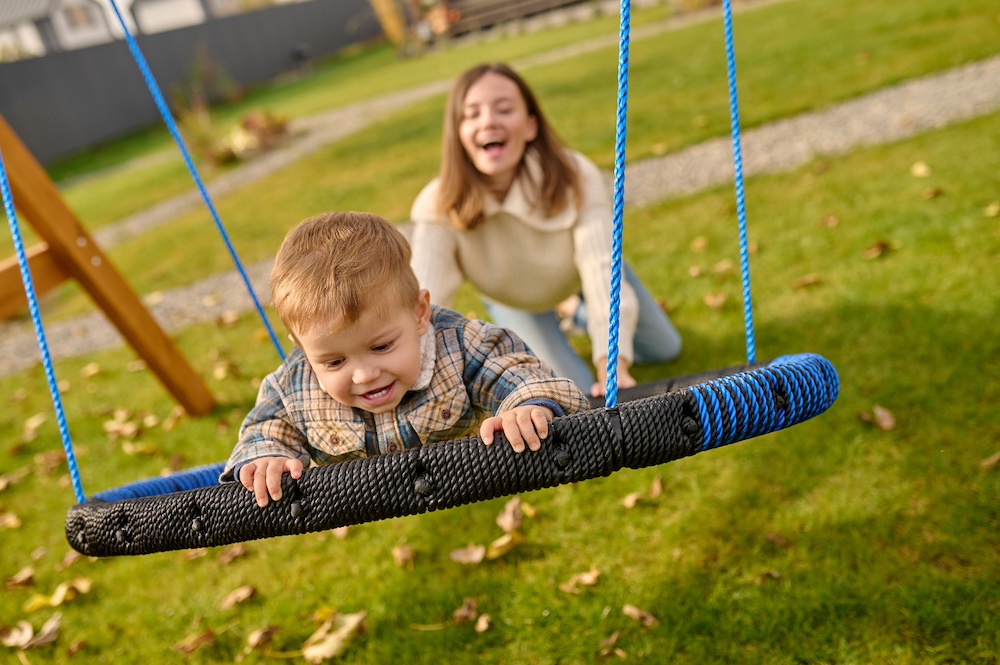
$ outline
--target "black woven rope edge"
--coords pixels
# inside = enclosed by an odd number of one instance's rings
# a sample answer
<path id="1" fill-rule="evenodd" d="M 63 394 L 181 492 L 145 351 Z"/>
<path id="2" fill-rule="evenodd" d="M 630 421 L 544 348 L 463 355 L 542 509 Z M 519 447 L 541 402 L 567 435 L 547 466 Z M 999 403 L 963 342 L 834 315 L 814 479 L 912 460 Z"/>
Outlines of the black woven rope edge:
<path id="1" fill-rule="evenodd" d="M 299 481 L 283 478 L 283 499 L 260 510 L 251 493 L 235 483 L 114 502 L 93 501 L 71 507 L 66 520 L 66 534 L 70 545 L 83 554 L 93 556 L 135 555 L 222 545 L 284 535 L 295 535 L 431 511 L 608 475 L 624 467 L 638 468 L 661 464 L 701 452 L 702 431 L 688 387 L 743 371 L 768 372 L 767 366 L 750 368 L 730 368 L 640 387 L 631 394 L 637 399 L 619 404 L 616 418 L 599 408 L 554 420 L 550 435 L 539 452 L 515 454 L 501 435 L 493 446 L 485 446 L 477 436 L 392 454 L 306 470 Z"/>

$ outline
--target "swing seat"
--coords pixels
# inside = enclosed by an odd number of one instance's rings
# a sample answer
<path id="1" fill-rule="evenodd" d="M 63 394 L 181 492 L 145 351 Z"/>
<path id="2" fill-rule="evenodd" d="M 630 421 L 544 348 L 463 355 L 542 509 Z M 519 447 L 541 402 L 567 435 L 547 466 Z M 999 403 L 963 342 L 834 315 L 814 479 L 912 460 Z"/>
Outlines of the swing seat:
<path id="1" fill-rule="evenodd" d="M 437 510 L 609 475 L 621 469 L 654 466 L 789 427 L 822 413 L 835 402 L 840 387 L 836 371 L 826 359 L 813 353 L 781 357 L 769 363 L 731 368 L 639 386 L 619 392 L 620 406 L 606 410 L 602 402 L 590 410 L 555 419 L 539 452 L 514 453 L 500 432 L 492 446 L 484 446 L 478 436 L 303 471 L 301 479 L 282 478 L 283 499 L 259 509 L 252 494 L 238 483 L 217 484 L 224 462 L 108 490 L 68 510 L 65 533 L 71 546 L 82 554 L 98 557 L 132 555 L 223 545 L 278 536 L 295 535 Z"/>

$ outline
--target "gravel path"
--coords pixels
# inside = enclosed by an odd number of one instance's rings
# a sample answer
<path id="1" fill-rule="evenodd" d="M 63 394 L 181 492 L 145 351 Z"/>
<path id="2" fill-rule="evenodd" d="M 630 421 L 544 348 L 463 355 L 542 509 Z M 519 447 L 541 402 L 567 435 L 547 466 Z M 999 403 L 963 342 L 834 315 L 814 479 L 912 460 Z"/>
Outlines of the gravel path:
<path id="1" fill-rule="evenodd" d="M 1000 110 L 1000 56 L 920 79 L 906 82 L 815 113 L 807 113 L 743 132 L 742 147 L 745 174 L 750 175 L 788 171 L 817 157 L 842 154 L 859 147 L 891 142 Z M 213 197 L 242 187 L 410 103 L 446 91 L 451 82 L 440 81 L 304 120 L 295 127 L 306 137 L 238 169 L 210 184 Z M 722 184 L 733 179 L 731 141 L 720 137 L 680 152 L 631 164 L 626 172 L 626 204 L 643 205 Z M 206 322 L 254 309 L 241 281 L 235 273 L 220 274 L 190 285 L 143 298 L 160 324 L 169 332 L 196 323 Z M 123 340 L 99 312 L 46 326 L 46 336 L 54 360 L 119 346 Z M 0 376 L 41 363 L 31 323 L 18 321 L 0 324 Z M 199 201 L 197 192 L 155 207 L 96 234 L 104 247 L 163 223 Z M 515 64 L 521 68 L 576 55 L 586 49 L 607 47 L 607 39 L 600 39 Z M 267 281 L 271 264 L 269 259 L 246 268 L 260 300 L 269 300 Z"/>

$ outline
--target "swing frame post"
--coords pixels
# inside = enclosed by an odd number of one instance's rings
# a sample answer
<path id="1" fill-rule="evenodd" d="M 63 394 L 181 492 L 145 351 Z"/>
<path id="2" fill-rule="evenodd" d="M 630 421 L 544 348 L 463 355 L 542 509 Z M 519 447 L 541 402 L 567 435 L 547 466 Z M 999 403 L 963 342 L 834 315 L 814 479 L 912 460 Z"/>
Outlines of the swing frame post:
<path id="1" fill-rule="evenodd" d="M 29 250 L 29 264 L 38 293 L 44 293 L 68 279 L 75 279 L 181 406 L 192 416 L 207 415 L 215 406 L 215 400 L 200 375 L 196 373 L 65 202 L 48 175 L 4 119 L 0 115 L 0 149 L 8 166 L 9 181 L 17 208 L 43 241 Z M 16 260 L 0 262 L 0 317 L 7 316 L 27 306 Z"/>

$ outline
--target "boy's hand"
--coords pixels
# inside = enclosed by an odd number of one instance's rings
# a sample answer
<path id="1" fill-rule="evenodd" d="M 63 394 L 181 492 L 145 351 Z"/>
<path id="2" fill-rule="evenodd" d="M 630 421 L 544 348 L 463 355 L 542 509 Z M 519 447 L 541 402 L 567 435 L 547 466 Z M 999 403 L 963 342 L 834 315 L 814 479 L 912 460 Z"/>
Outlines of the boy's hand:
<path id="1" fill-rule="evenodd" d="M 480 435 L 485 445 L 492 445 L 494 438 L 494 432 L 502 430 L 516 453 L 522 453 L 526 444 L 531 451 L 540 450 L 541 440 L 548 435 L 548 423 L 553 420 L 554 414 L 552 410 L 546 407 L 538 405 L 522 405 L 500 415 L 488 418 L 481 424 Z"/>
<path id="2" fill-rule="evenodd" d="M 242 466 L 239 473 L 239 480 L 244 487 L 254 492 L 258 506 L 262 508 L 268 505 L 269 497 L 276 501 L 282 498 L 281 481 L 282 476 L 286 471 L 292 478 L 297 479 L 301 477 L 303 466 L 302 462 L 296 459 L 277 457 L 257 459 Z"/>

